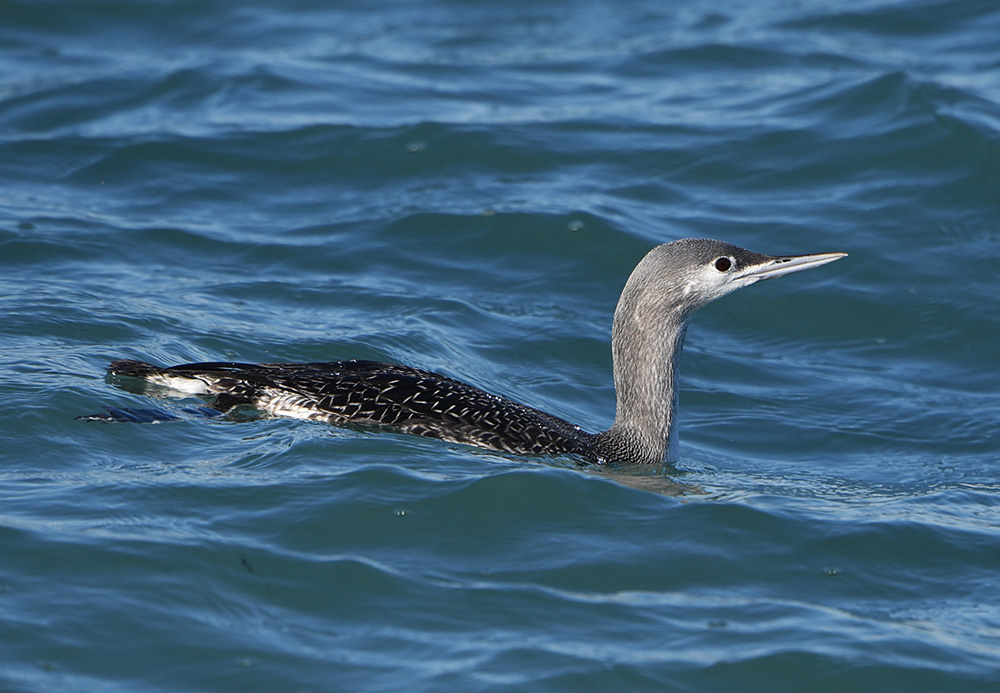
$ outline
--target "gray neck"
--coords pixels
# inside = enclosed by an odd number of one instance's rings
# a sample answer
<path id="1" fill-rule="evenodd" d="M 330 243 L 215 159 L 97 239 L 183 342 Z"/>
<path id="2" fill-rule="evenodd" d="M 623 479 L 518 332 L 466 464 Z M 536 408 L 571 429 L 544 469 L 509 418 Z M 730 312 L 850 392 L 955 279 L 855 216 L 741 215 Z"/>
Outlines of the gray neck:
<path id="1" fill-rule="evenodd" d="M 617 402 L 615 421 L 611 428 L 597 436 L 597 449 L 608 462 L 647 463 L 653 464 L 676 461 L 677 444 L 674 424 L 677 410 L 676 375 L 690 312 L 669 299 L 670 293 L 657 279 L 656 273 L 644 272 L 641 264 L 627 282 L 615 313 L 612 335 L 612 349 L 615 387 Z"/>

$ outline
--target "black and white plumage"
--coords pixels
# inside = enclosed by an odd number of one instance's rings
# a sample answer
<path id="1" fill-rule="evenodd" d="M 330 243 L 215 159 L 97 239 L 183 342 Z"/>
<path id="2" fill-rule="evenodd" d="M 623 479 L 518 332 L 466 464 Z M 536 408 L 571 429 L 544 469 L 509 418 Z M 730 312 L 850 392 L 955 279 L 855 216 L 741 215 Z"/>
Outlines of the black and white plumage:
<path id="1" fill-rule="evenodd" d="M 436 438 L 518 454 L 545 455 L 578 455 L 590 459 L 593 435 L 559 418 L 484 391 L 469 384 L 436 373 L 402 365 L 360 360 L 333 362 L 254 364 L 223 362 L 195 363 L 163 368 L 135 360 L 118 360 L 109 365 L 111 375 L 141 378 L 151 383 L 189 394 L 215 397 L 211 406 L 223 412 L 244 404 L 273 415 L 333 423 L 388 426 L 410 434 Z"/>
<path id="2" fill-rule="evenodd" d="M 137 378 L 184 393 L 212 398 L 211 407 L 222 412 L 243 404 L 274 415 L 344 424 L 383 425 L 405 432 L 517 454 L 538 455 L 570 455 L 594 463 L 658 463 L 675 459 L 676 371 L 688 321 L 695 309 L 736 289 L 766 279 L 823 265 L 845 256 L 841 253 L 788 256 L 764 256 L 718 240 L 684 239 L 654 247 L 629 276 L 616 310 L 611 334 L 617 407 L 614 424 L 606 431 L 591 434 L 562 419 L 445 376 L 406 366 L 369 361 L 257 364 L 219 362 L 160 367 L 134 360 L 117 360 L 108 367 L 111 375 Z"/>

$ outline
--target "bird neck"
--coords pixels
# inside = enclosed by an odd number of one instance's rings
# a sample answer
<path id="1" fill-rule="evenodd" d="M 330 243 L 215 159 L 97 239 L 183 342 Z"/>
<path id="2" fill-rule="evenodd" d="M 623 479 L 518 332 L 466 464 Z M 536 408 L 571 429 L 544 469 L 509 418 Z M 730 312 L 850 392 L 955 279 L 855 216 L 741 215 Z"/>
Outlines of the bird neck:
<path id="1" fill-rule="evenodd" d="M 676 381 L 678 364 L 685 338 L 689 312 L 676 305 L 671 306 L 648 290 L 649 284 L 643 282 L 636 286 L 627 285 L 616 310 L 612 333 L 612 347 L 614 378 L 617 404 L 615 421 L 611 428 L 598 435 L 598 446 L 603 456 L 609 461 L 652 464 L 675 461 L 677 457 L 675 422 L 677 407 Z"/>

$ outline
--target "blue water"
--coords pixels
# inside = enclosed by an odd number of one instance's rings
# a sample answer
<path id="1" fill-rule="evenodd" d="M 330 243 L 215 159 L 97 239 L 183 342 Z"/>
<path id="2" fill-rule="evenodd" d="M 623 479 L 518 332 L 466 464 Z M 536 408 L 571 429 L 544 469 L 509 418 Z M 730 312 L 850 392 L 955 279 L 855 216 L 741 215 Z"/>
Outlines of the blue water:
<path id="1" fill-rule="evenodd" d="M 0 590 L 0 691 L 666 691 L 1000 691 L 1000 42 L 1000 6 L 990 0 L 692 3 L 415 1 L 247 3 L 0 0 Z M 76 421 L 107 406 L 151 406 L 103 381 L 110 359 L 292 361 L 373 358 L 438 370 L 598 430 L 613 418 L 609 331 L 616 298 L 631 268 L 652 245 L 687 236 L 717 237 L 767 254 L 848 251 L 849 259 L 728 296 L 695 315 L 680 373 L 681 461 L 672 469 L 607 471 L 576 468 L 570 461 L 522 459 L 434 441 L 288 420 L 199 419 L 152 425 Z"/>

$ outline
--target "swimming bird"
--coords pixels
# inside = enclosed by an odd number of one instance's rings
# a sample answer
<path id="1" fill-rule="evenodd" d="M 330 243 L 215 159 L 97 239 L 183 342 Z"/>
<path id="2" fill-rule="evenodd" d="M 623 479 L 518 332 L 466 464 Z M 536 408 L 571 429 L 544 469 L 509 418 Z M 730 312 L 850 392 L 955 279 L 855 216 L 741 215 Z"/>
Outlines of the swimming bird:
<path id="1" fill-rule="evenodd" d="M 438 373 L 402 365 L 360 360 L 308 363 L 264 363 L 206 362 L 164 367 L 129 359 L 113 361 L 108 368 L 109 375 L 136 378 L 186 394 L 210 397 L 210 408 L 224 413 L 238 406 L 248 406 L 271 415 L 346 424 L 386 426 L 410 434 L 441 439 L 519 455 L 569 455 L 596 464 L 650 464 L 676 461 L 677 368 L 689 320 L 698 308 L 737 289 L 768 279 L 821 266 L 846 256 L 839 252 L 789 256 L 765 256 L 716 239 L 682 239 L 654 247 L 638 264 L 626 282 L 614 314 L 612 330 L 613 375 L 617 402 L 614 423 L 604 432 L 591 433 L 560 418 Z M 142 419 L 127 414 L 123 417 L 101 415 L 97 418 Z"/>

